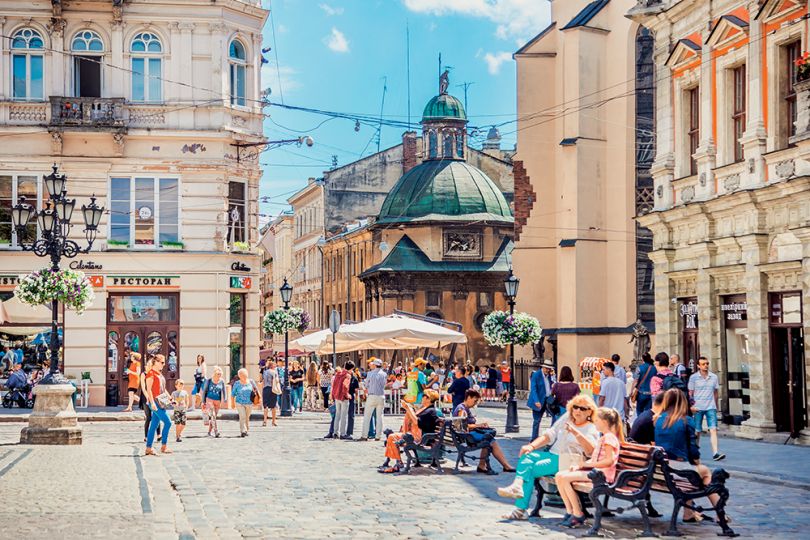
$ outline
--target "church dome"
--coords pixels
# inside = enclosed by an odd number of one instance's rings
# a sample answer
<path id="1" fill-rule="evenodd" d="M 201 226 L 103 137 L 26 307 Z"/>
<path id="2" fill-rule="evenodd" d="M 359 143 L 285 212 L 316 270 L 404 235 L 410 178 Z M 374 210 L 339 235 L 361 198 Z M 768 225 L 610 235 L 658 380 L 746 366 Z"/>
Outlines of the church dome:
<path id="1" fill-rule="evenodd" d="M 441 94 L 432 98 L 424 108 L 422 121 L 441 120 L 445 119 L 466 121 L 467 119 L 465 110 L 461 102 L 453 96 L 448 94 Z"/>
<path id="2" fill-rule="evenodd" d="M 399 223 L 425 221 L 489 221 L 510 223 L 514 221 L 510 208 L 499 188 L 485 173 L 463 161 L 445 159 L 425 161 L 404 174 L 386 197 L 377 220 L 378 223 Z"/>

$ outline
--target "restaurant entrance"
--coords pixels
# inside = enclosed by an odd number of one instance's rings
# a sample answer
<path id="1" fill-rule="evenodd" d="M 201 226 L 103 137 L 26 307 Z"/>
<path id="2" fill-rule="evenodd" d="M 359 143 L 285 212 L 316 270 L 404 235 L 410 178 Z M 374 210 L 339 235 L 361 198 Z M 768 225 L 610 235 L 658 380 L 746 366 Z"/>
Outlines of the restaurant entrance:
<path id="1" fill-rule="evenodd" d="M 806 427 L 805 373 L 804 342 L 802 323 L 802 301 L 800 292 L 770 293 L 769 300 L 770 309 L 771 359 L 773 387 L 774 420 L 778 431 L 790 431 L 793 436 L 797 436 L 800 431 Z"/>

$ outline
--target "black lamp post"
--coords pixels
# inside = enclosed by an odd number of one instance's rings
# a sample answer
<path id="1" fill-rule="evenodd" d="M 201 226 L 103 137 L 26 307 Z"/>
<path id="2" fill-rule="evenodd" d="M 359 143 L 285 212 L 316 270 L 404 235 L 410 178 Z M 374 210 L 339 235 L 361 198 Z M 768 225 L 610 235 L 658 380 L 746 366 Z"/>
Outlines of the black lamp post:
<path id="1" fill-rule="evenodd" d="M 509 386 L 509 392 L 507 406 L 506 433 L 518 433 L 520 429 L 518 419 L 517 402 L 515 394 L 515 378 L 514 355 L 514 341 L 509 346 L 510 377 Z M 504 280 L 505 294 L 510 310 L 510 316 L 514 315 L 515 299 L 517 295 L 520 280 L 514 275 L 510 266 L 508 277 Z"/>
<path id="2" fill-rule="evenodd" d="M 291 397 L 291 389 L 289 381 L 289 367 L 288 358 L 289 354 L 288 345 L 288 330 L 285 330 L 285 364 L 284 383 L 282 391 L 281 404 L 281 417 L 292 416 Z M 284 309 L 288 311 L 293 289 L 285 277 L 284 281 L 280 289 L 281 297 L 284 304 Z"/>
<path id="3" fill-rule="evenodd" d="M 58 168 L 54 164 L 53 172 L 45 177 L 44 181 L 49 197 L 48 207 L 37 212 L 34 207 L 26 203 L 24 196 L 12 209 L 12 219 L 17 236 L 18 244 L 24 251 L 31 251 L 40 257 L 50 257 L 52 271 L 58 271 L 62 257 L 72 258 L 81 253 L 88 253 L 96 237 L 97 229 L 105 209 L 96 204 L 96 198 L 92 195 L 90 205 L 82 205 L 82 212 L 85 225 L 86 247 L 82 248 L 75 241 L 68 239 L 71 227 L 70 222 L 76 203 L 75 199 L 67 199 L 66 176 L 58 173 Z M 59 371 L 58 300 L 52 300 L 52 322 L 50 342 L 50 372 L 41 380 L 40 384 L 64 384 L 68 382 Z M 26 228 L 34 215 L 41 232 L 41 238 L 27 239 Z"/>

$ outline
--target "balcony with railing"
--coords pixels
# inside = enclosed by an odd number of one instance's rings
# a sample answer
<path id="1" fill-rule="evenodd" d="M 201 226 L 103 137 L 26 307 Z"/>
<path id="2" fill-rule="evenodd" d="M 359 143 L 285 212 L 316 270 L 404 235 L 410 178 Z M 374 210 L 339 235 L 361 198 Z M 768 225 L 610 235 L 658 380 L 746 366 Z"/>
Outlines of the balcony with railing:
<path id="1" fill-rule="evenodd" d="M 51 114 L 50 125 L 61 127 L 96 128 L 120 128 L 126 126 L 124 104 L 125 98 L 70 97 L 64 97 L 50 96 Z"/>

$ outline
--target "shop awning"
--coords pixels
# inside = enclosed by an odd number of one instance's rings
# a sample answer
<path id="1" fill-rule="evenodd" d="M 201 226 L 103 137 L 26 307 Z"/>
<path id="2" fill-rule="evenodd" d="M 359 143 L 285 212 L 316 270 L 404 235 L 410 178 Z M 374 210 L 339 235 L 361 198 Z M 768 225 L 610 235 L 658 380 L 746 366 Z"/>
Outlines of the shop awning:
<path id="1" fill-rule="evenodd" d="M 1 304 L 0 309 L 0 324 L 7 324 L 11 323 L 15 324 L 51 326 L 51 310 L 47 307 L 42 305 L 38 306 L 31 306 L 23 303 L 15 296 L 13 296 Z M 35 329 L 33 333 L 37 333 L 41 329 Z M 15 332 L 15 336 L 20 334 Z M 12 333 L 7 330 L 6 333 Z"/>
<path id="2" fill-rule="evenodd" d="M 16 326 L 0 325 L 0 333 L 4 333 L 9 335 L 22 336 L 33 336 L 42 332 L 44 328 L 40 326 L 38 327 L 28 327 Z"/>

